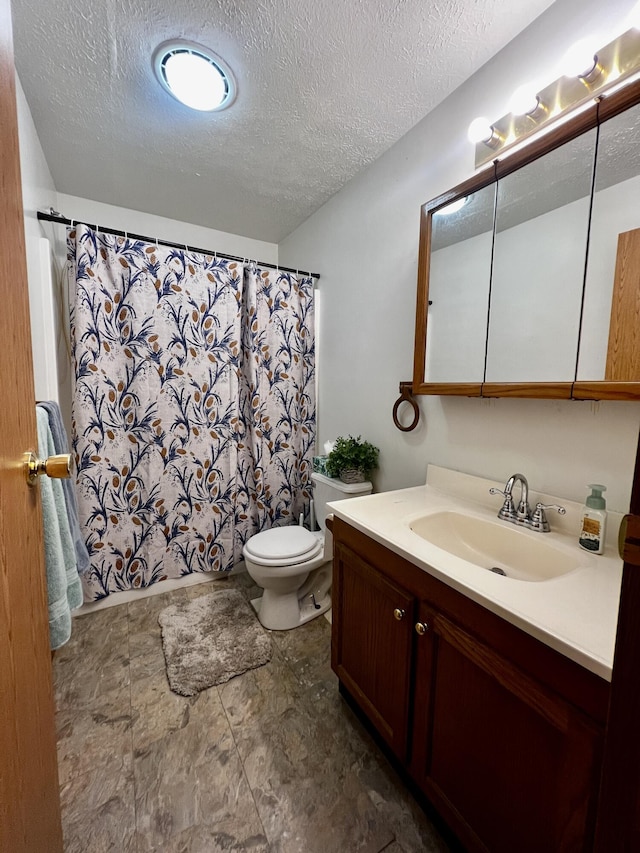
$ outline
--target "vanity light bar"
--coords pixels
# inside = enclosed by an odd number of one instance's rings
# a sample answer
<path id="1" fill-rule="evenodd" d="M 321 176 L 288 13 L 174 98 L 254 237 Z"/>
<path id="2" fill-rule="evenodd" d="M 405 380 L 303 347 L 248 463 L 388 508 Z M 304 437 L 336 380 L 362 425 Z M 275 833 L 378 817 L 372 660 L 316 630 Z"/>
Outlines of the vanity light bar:
<path id="1" fill-rule="evenodd" d="M 640 72 L 640 29 L 634 28 L 624 33 L 596 52 L 592 69 L 585 76 L 561 77 L 537 93 L 537 105 L 533 111 L 523 115 L 509 113 L 496 121 L 490 126 L 491 134 L 489 138 L 477 142 L 475 148 L 475 168 L 483 166 L 528 137 L 538 132 L 571 111 L 593 100 L 610 88 Z"/>

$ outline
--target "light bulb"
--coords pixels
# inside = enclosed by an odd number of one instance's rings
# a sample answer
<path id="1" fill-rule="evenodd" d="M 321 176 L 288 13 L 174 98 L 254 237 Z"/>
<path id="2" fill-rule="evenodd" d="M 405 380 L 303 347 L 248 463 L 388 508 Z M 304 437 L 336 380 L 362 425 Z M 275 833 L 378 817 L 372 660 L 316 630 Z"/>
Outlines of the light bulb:
<path id="1" fill-rule="evenodd" d="M 594 41 L 593 37 L 579 40 L 568 49 L 563 58 L 561 64 L 561 71 L 564 76 L 571 77 L 586 77 L 593 71 L 597 64 L 597 57 L 595 53 Z"/>
<path id="2" fill-rule="evenodd" d="M 537 84 L 525 84 L 517 88 L 513 93 L 510 99 L 508 107 L 509 112 L 517 116 L 532 114 L 537 109 L 539 102 L 536 92 Z"/>
<path id="3" fill-rule="evenodd" d="M 494 132 L 493 128 L 487 118 L 483 117 L 476 117 L 470 124 L 468 130 L 468 139 L 473 145 L 481 142 L 488 142 L 492 137 Z"/>

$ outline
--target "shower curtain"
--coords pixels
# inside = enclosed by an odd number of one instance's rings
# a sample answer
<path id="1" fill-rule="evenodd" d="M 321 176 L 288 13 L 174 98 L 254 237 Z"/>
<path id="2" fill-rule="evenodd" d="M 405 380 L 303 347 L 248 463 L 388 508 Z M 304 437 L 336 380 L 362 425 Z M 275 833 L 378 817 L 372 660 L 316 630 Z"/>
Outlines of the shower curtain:
<path id="1" fill-rule="evenodd" d="M 308 511 L 312 454 L 315 441 L 315 390 L 313 280 L 193 252 L 102 233 L 81 224 L 68 230 L 72 354 L 75 371 L 72 417 L 80 518 L 92 564 L 84 578 L 85 600 L 97 600 L 115 591 L 145 587 L 162 580 L 202 571 L 229 571 L 241 557 L 243 543 L 258 530 L 294 522 L 300 513 Z"/>

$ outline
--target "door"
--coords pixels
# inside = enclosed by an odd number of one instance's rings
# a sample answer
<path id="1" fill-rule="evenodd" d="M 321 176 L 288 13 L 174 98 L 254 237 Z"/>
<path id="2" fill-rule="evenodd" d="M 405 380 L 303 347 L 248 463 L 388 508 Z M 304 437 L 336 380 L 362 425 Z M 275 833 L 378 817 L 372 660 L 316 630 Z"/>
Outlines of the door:
<path id="1" fill-rule="evenodd" d="M 411 666 L 412 620 L 414 605 L 414 597 L 393 583 L 343 544 L 337 542 L 334 549 L 332 666 L 338 677 L 398 757 L 404 761 L 407 751 L 409 694 Z"/>
<path id="2" fill-rule="evenodd" d="M 42 526 L 37 489 L 27 487 L 22 460 L 25 451 L 37 449 L 35 414 L 19 162 L 11 22 L 9 0 L 0 0 L 0 461 L 0 850 L 15 853 L 60 853 L 62 846 L 44 566 Z"/>

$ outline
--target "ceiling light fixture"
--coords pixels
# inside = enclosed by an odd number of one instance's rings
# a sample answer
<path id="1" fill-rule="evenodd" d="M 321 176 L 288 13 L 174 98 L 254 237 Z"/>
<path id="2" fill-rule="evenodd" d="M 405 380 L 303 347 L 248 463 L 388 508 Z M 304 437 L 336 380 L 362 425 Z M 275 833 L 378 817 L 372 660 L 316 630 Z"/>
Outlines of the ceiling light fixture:
<path id="1" fill-rule="evenodd" d="M 565 55 L 559 78 L 536 92 L 532 91 L 533 87 L 520 87 L 513 95 L 506 115 L 490 124 L 485 118 L 474 120 L 469 127 L 468 137 L 475 146 L 475 162 L 476 168 L 493 160 L 500 154 L 546 127 L 551 123 L 601 96 L 608 90 L 640 75 L 640 0 L 633 9 L 635 26 L 631 26 L 631 17 L 625 22 L 631 28 L 598 49 L 593 38 L 580 40 Z"/>
<path id="2" fill-rule="evenodd" d="M 236 92 L 235 82 L 230 70 L 222 60 L 208 48 L 191 42 L 180 40 L 173 40 L 159 45 L 153 56 L 153 68 L 159 82 L 174 98 L 192 109 L 209 112 L 222 110 L 233 102 Z"/>

